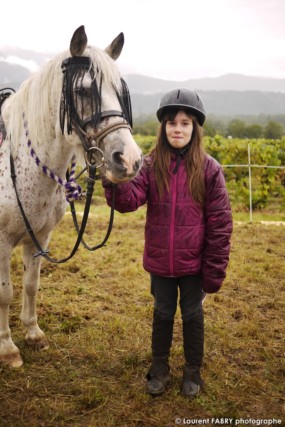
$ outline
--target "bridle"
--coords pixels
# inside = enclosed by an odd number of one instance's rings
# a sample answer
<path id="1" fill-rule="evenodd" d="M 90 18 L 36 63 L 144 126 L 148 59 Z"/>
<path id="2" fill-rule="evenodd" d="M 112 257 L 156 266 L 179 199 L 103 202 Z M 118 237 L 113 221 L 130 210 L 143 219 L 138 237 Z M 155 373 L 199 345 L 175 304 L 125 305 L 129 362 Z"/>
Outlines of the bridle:
<path id="1" fill-rule="evenodd" d="M 86 163 L 90 165 L 93 153 L 100 152 L 102 163 L 99 167 L 104 163 L 103 153 L 99 147 L 100 143 L 107 135 L 115 130 L 122 128 L 128 128 L 132 133 L 132 116 L 130 95 L 125 81 L 121 78 L 122 90 L 121 95 L 113 85 L 113 87 L 122 110 L 101 111 L 102 89 L 102 73 L 97 67 L 97 80 L 95 77 L 95 72 L 93 64 L 89 57 L 74 57 L 63 59 L 61 67 L 64 75 L 60 109 L 60 122 L 62 133 L 64 133 L 65 122 L 67 127 L 67 133 L 71 134 L 74 130 L 80 138 L 85 154 Z M 97 126 L 103 119 L 117 116 L 123 119 L 107 125 L 101 130 L 97 130 Z M 82 84 L 87 71 L 90 75 L 91 79 L 91 86 L 88 94 Z M 84 98 L 88 97 L 88 104 L 91 109 L 91 115 L 84 119 Z M 78 111 L 79 103 L 81 107 L 81 117 Z M 88 126 L 93 130 L 87 131 Z"/>
<path id="2" fill-rule="evenodd" d="M 52 258 L 48 255 L 49 251 L 42 248 L 37 238 L 25 213 L 18 194 L 16 184 L 16 176 L 14 163 L 12 155 L 10 155 L 11 176 L 13 183 L 19 208 L 28 232 L 38 252 L 33 257 L 41 256 L 53 263 L 64 263 L 73 257 L 81 243 L 90 251 L 98 249 L 105 245 L 110 235 L 112 228 L 114 216 L 115 184 L 112 185 L 113 189 L 112 202 L 108 229 L 102 242 L 92 247 L 84 242 L 83 237 L 87 223 L 94 189 L 95 182 L 97 178 L 96 173 L 97 169 L 103 166 L 104 162 L 104 156 L 102 151 L 99 146 L 103 139 L 110 133 L 121 128 L 127 128 L 132 132 L 132 115 L 130 95 L 126 83 L 121 78 L 122 88 L 122 93 L 119 93 L 114 86 L 114 90 L 118 98 L 121 107 L 121 111 L 117 110 L 101 111 L 102 72 L 100 75 L 99 86 L 95 77 L 94 67 L 89 57 L 71 57 L 62 61 L 62 70 L 64 75 L 60 109 L 60 124 L 63 135 L 66 126 L 68 135 L 75 131 L 80 138 L 85 154 L 86 167 L 80 173 L 76 179 L 87 169 L 88 173 L 86 197 L 84 212 L 80 227 L 77 220 L 75 206 L 73 201 L 69 202 L 75 228 L 77 232 L 77 239 L 73 248 L 69 256 L 58 260 Z M 89 72 L 92 80 L 90 95 L 91 114 L 88 118 L 83 118 L 84 111 L 82 107 L 81 116 L 78 110 L 79 103 L 83 108 L 83 95 L 82 82 L 86 72 Z M 97 131 L 97 126 L 103 118 L 118 116 L 123 119 L 110 124 Z M 101 158 L 97 164 L 96 155 L 99 153 Z M 91 127 L 92 131 L 87 131 L 87 127 Z M 75 92 L 74 88 L 79 88 Z"/>

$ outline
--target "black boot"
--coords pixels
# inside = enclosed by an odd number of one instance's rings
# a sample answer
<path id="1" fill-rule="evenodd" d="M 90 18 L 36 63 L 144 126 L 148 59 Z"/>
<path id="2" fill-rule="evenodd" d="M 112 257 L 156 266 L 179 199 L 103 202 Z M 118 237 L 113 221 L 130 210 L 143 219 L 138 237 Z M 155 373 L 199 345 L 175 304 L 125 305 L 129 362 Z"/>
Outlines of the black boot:
<path id="1" fill-rule="evenodd" d="M 204 319 L 203 312 L 201 309 L 192 319 L 187 322 L 183 321 L 183 330 L 184 352 L 186 364 L 184 368 L 182 384 L 182 391 L 185 396 L 194 397 L 198 395 L 203 387 L 203 382 L 200 375 L 200 369 L 202 364 L 204 348 Z"/>
<path id="2" fill-rule="evenodd" d="M 183 374 L 182 385 L 182 392 L 185 397 L 188 397 L 193 398 L 199 395 L 204 386 L 203 381 L 200 375 L 200 369 L 199 367 L 191 366 L 186 364 L 184 368 Z"/>
<path id="3" fill-rule="evenodd" d="M 157 396 L 163 394 L 167 385 L 170 381 L 171 377 L 170 376 L 170 369 L 168 363 L 168 358 L 154 358 L 152 362 L 151 366 L 146 376 L 147 380 L 148 380 L 147 385 L 147 392 L 153 396 Z"/>
<path id="4" fill-rule="evenodd" d="M 162 320 L 156 310 L 154 310 L 153 320 L 152 343 L 152 363 L 146 377 L 148 381 L 147 388 L 148 393 L 152 395 L 159 395 L 163 393 L 170 380 L 170 369 L 168 363 L 172 341 L 174 320 Z"/>

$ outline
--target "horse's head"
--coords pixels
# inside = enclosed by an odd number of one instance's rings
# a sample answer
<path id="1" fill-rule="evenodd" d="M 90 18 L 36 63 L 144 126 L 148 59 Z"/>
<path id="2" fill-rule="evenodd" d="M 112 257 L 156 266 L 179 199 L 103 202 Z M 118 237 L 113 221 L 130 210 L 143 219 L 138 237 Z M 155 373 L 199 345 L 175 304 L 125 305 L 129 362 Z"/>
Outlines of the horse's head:
<path id="1" fill-rule="evenodd" d="M 68 140 L 77 135 L 76 141 L 84 146 L 86 162 L 96 164 L 101 173 L 111 181 L 116 183 L 126 181 L 133 178 L 138 172 L 142 161 L 142 153 L 132 137 L 131 129 L 132 125 L 132 118 L 130 98 L 126 83 L 121 79 L 115 61 L 119 56 L 122 50 L 124 42 L 123 32 L 119 34 L 104 51 L 87 45 L 87 38 L 84 26 L 80 26 L 74 33 L 70 43 L 70 57 L 65 59 L 62 63 L 62 69 L 64 74 L 60 116 L 62 133 L 66 133 Z"/>

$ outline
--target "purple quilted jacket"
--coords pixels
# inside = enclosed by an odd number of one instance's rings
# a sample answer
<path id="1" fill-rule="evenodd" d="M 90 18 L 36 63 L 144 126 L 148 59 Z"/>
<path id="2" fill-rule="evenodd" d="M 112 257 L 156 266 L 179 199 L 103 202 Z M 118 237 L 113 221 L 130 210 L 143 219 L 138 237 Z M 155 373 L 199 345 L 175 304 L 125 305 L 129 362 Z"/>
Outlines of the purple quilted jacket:
<path id="1" fill-rule="evenodd" d="M 145 270 L 159 276 L 176 277 L 186 275 L 202 274 L 204 292 L 213 293 L 219 290 L 225 277 L 229 259 L 230 245 L 230 238 L 232 231 L 232 214 L 222 169 L 216 160 L 207 155 L 205 165 L 206 201 L 203 209 L 193 201 L 188 189 L 187 175 L 183 158 L 176 174 L 172 173 L 170 179 L 170 194 L 166 190 L 162 200 L 160 200 L 152 166 L 152 159 L 147 157 L 139 174 L 136 178 L 127 183 L 118 185 L 116 189 L 115 209 L 122 213 L 134 211 L 147 202 L 147 213 L 145 231 L 145 245 L 143 263 Z M 107 182 L 103 182 L 106 198 L 109 205 L 111 204 L 111 190 Z M 171 172 L 175 169 L 176 159 L 172 159 L 170 167 Z"/>

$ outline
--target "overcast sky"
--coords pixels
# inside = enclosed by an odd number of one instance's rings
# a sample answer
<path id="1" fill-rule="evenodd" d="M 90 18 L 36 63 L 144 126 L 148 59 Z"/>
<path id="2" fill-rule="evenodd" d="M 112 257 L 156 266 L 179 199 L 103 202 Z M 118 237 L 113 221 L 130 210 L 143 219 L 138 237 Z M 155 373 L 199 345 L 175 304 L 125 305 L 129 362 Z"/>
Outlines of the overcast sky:
<path id="1" fill-rule="evenodd" d="M 134 72 L 150 76 L 174 80 L 185 80 L 189 78 L 214 77 L 229 73 L 285 78 L 285 0 L 124 0 L 49 0 L 44 2 L 40 0 L 4 0 L 1 5 L 0 46 L 15 46 L 47 53 L 52 56 L 56 53 L 67 48 L 74 30 L 81 25 L 85 25 L 89 44 L 104 48 L 122 31 L 125 35 L 125 45 L 118 63 L 122 73 Z"/>

